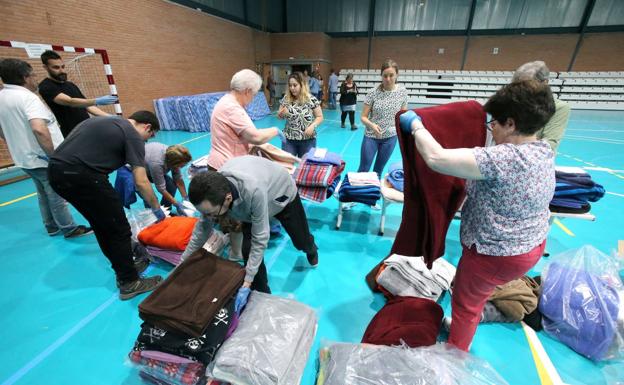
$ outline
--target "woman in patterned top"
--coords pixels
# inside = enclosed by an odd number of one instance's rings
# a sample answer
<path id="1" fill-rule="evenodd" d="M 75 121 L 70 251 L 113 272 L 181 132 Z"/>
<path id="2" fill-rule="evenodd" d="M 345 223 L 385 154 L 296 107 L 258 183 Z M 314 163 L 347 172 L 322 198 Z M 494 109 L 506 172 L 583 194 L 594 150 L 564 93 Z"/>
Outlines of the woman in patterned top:
<path id="1" fill-rule="evenodd" d="M 400 116 L 402 130 L 411 131 L 418 151 L 429 167 L 439 173 L 467 179 L 467 198 L 462 210 L 460 237 L 463 250 L 454 281 L 452 301 L 452 320 L 448 342 L 462 350 L 468 351 L 485 303 L 497 285 L 501 285 L 521 277 L 538 262 L 543 253 L 549 226 L 549 203 L 554 193 L 555 185 L 554 154 L 547 141 L 537 139 L 537 133 L 555 113 L 555 103 L 548 84 L 533 81 L 522 81 L 505 85 L 489 99 L 483 108 L 493 119 L 486 123 L 497 145 L 490 147 L 443 149 L 427 130 L 414 112 L 410 110 Z"/>
<path id="2" fill-rule="evenodd" d="M 304 76 L 299 72 L 294 72 L 288 76 L 288 90 L 285 95 L 280 104 L 280 108 L 278 112 L 278 117 L 287 120 L 286 125 L 283 132 L 286 140 L 282 142 L 282 149 L 296 156 L 301 157 L 311 149 L 309 148 L 316 147 L 316 128 L 320 125 L 323 120 L 322 110 L 318 99 L 310 94 L 308 83 L 304 81 Z"/>
<path id="3" fill-rule="evenodd" d="M 367 94 L 362 111 L 361 120 L 366 128 L 361 147 L 360 164 L 357 172 L 368 172 L 376 155 L 373 171 L 380 177 L 397 143 L 397 135 L 395 127 L 395 117 L 396 113 L 407 108 L 407 91 L 403 86 L 396 84 L 398 73 L 398 66 L 396 62 L 390 59 L 386 59 L 381 68 L 382 83 Z"/>

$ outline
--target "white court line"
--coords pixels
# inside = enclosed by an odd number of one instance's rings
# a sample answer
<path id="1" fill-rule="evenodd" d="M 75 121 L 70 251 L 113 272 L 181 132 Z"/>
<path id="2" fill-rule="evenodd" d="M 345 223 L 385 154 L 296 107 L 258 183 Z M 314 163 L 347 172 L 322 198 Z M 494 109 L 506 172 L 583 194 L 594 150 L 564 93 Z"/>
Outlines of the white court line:
<path id="1" fill-rule="evenodd" d="M 606 194 L 614 195 L 615 196 L 624 197 L 624 194 L 621 194 L 607 191 Z"/>
<path id="2" fill-rule="evenodd" d="M 0 385 L 11 385 L 27 374 L 60 347 L 78 332 L 82 329 L 112 304 L 113 304 L 118 297 L 118 293 L 115 293 L 90 313 L 84 317 L 68 331 L 38 354 L 26 364 L 15 372 Z M 152 270 L 152 266 L 149 266 L 144 272 L 144 274 L 148 274 Z"/>
<path id="3" fill-rule="evenodd" d="M 592 137 L 575 135 L 567 135 L 563 138 L 568 139 L 575 140 L 588 141 L 604 143 L 611 144 L 624 144 L 624 140 L 615 139 L 601 138 Z"/>

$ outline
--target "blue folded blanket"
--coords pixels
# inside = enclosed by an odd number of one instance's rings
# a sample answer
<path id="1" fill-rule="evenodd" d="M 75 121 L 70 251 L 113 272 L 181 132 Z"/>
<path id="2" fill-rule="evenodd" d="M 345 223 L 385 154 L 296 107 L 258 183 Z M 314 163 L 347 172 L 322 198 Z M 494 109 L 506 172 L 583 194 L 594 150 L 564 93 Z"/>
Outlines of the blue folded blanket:
<path id="1" fill-rule="evenodd" d="M 373 206 L 381 197 L 381 191 L 379 186 L 370 185 L 360 186 L 353 186 L 349 184 L 348 176 L 345 176 L 339 191 L 339 200 L 342 202 L 355 202 Z"/>
<path id="2" fill-rule="evenodd" d="M 339 154 L 327 151 L 325 153 L 323 157 L 319 157 L 315 155 L 317 148 L 313 147 L 304 156 L 308 162 L 320 164 L 330 164 L 340 166 L 342 161 L 341 157 Z"/>
<path id="3" fill-rule="evenodd" d="M 403 192 L 404 190 L 404 175 L 403 166 L 402 162 L 395 162 L 389 166 L 388 171 L 388 182 L 397 190 Z"/>

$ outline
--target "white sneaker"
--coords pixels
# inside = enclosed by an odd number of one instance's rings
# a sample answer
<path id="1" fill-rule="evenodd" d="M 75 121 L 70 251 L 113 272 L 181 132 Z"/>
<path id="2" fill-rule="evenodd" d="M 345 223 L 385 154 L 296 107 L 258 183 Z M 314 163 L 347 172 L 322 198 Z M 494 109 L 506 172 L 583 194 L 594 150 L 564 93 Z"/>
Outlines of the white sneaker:
<path id="1" fill-rule="evenodd" d="M 445 316 L 442 321 L 442 327 L 446 332 L 450 332 L 450 330 L 452 319 L 451 317 Z"/>

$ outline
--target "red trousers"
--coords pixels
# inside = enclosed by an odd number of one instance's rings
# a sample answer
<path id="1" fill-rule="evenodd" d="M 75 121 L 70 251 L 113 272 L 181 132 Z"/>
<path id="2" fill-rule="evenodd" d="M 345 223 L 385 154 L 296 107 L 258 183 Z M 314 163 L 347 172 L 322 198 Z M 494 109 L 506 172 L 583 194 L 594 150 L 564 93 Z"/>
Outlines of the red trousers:
<path id="1" fill-rule="evenodd" d="M 463 250 L 454 281 L 452 300 L 452 321 L 448 341 L 451 344 L 462 350 L 467 351 L 473 338 L 485 304 L 497 285 L 501 285 L 521 277 L 537 263 L 543 254 L 546 240 L 527 253 L 513 256 L 492 256 L 479 254 L 474 245 L 470 248 L 463 246 Z"/>

